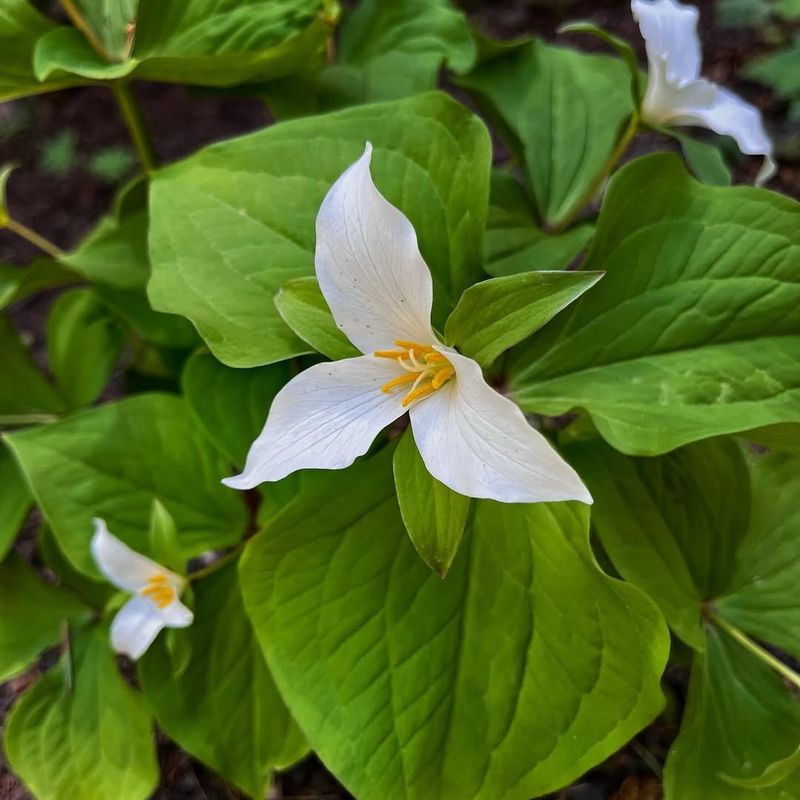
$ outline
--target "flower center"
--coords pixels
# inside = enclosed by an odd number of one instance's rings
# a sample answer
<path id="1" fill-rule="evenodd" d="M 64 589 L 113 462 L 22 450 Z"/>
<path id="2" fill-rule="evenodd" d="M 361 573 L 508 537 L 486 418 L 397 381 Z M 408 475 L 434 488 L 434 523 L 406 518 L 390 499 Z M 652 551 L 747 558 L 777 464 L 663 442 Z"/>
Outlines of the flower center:
<path id="1" fill-rule="evenodd" d="M 397 339 L 394 343 L 399 350 L 376 351 L 373 356 L 395 360 L 407 372 L 386 383 L 380 390 L 385 393 L 391 393 L 400 387 L 411 386 L 402 403 L 403 407 L 408 407 L 414 402 L 432 394 L 449 380 L 455 376 L 455 371 L 448 359 L 431 346 Z"/>
<path id="2" fill-rule="evenodd" d="M 158 608 L 162 609 L 169 605 L 175 598 L 175 589 L 170 585 L 167 575 L 156 575 L 150 579 L 145 587 L 139 591 L 141 595 L 149 598 Z"/>

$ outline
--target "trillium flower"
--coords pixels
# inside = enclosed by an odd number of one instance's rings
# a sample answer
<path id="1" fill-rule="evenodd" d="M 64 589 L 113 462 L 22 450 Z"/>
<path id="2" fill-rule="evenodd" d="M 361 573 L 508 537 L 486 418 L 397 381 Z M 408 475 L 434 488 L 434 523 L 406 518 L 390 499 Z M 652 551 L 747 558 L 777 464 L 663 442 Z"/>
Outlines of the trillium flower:
<path id="1" fill-rule="evenodd" d="M 193 621 L 193 612 L 180 602 L 179 598 L 186 586 L 186 579 L 174 573 L 130 548 L 110 532 L 102 519 L 95 519 L 95 531 L 91 543 L 91 552 L 100 571 L 115 586 L 134 595 L 118 612 L 111 625 L 111 643 L 114 651 L 136 659 L 142 656 L 164 627 L 177 628 L 188 627 Z"/>
<path id="2" fill-rule="evenodd" d="M 416 444 L 430 474 L 459 494 L 508 502 L 556 501 L 574 499 L 590 503 L 591 497 L 577 475 L 528 423 L 519 408 L 487 385 L 477 363 L 441 343 L 431 325 L 432 277 L 419 251 L 415 232 L 409 220 L 380 194 L 370 176 L 371 147 L 368 143 L 363 156 L 346 170 L 327 193 L 317 217 L 315 265 L 320 287 L 338 326 L 364 356 L 318 364 L 297 375 L 275 397 L 263 431 L 251 447 L 242 475 L 224 480 L 227 485 L 244 490 L 306 468 L 342 469 L 364 454 L 381 430 L 408 411 Z"/>
<path id="3" fill-rule="evenodd" d="M 776 169 L 772 143 L 765 130 L 759 110 L 728 90 L 700 77 L 702 54 L 697 29 L 699 14 L 697 8 L 671 0 L 632 0 L 631 9 L 645 41 L 649 70 L 648 86 L 642 105 L 642 120 L 655 126 L 687 125 L 700 126 L 733 138 L 742 152 L 749 155 L 764 155 L 765 161 L 756 182 L 763 183 L 773 175 Z"/>

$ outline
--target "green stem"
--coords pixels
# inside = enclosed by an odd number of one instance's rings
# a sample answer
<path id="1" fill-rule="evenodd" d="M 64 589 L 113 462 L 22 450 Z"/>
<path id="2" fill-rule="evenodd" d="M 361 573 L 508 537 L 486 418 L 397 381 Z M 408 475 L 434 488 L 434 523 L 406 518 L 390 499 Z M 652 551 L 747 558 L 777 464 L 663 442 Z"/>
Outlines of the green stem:
<path id="1" fill-rule="evenodd" d="M 561 233 L 569 227 L 575 219 L 594 198 L 603 183 L 613 170 L 628 148 L 640 127 L 640 118 L 638 113 L 634 111 L 622 135 L 601 169 L 586 189 L 564 215 L 561 220 L 552 227 L 551 232 L 555 234 Z"/>
<path id="2" fill-rule="evenodd" d="M 751 639 L 740 630 L 728 622 L 712 610 L 707 613 L 713 623 L 762 661 L 770 667 L 796 688 L 800 690 L 800 676 L 789 667 Z"/>
<path id="3" fill-rule="evenodd" d="M 241 543 L 214 562 L 209 565 L 189 574 L 188 578 L 192 582 L 199 580 L 220 569 L 239 556 L 244 548 L 244 543 Z"/>
<path id="4" fill-rule="evenodd" d="M 110 84 L 144 170 L 147 176 L 157 168 L 157 161 L 149 134 L 142 114 L 129 83 L 117 81 Z"/>
<path id="5" fill-rule="evenodd" d="M 38 414 L 33 413 L 29 414 L 9 415 L 0 415 L 0 427 L 5 426 L 11 427 L 20 426 L 24 426 L 34 424 L 42 424 L 56 421 L 59 418 L 53 414 Z"/>
<path id="6" fill-rule="evenodd" d="M 2 226 L 28 241 L 55 259 L 57 259 L 64 255 L 64 251 L 48 240 L 23 224 L 9 217 Z"/>

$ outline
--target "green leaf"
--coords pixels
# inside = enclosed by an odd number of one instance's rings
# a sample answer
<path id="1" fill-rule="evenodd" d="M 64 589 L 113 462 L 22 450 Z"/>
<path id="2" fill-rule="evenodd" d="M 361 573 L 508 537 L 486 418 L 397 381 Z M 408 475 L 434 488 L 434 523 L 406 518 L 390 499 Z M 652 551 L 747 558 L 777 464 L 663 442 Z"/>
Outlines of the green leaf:
<path id="1" fill-rule="evenodd" d="M 7 181 L 11 174 L 16 168 L 18 164 L 10 163 L 0 165 L 0 228 L 7 226 L 9 219 L 9 213 L 7 208 L 6 189 Z"/>
<path id="2" fill-rule="evenodd" d="M 741 436 L 746 439 L 755 442 L 772 450 L 792 453 L 800 456 L 800 424 L 787 423 L 763 427 L 744 432 Z"/>
<path id="3" fill-rule="evenodd" d="M 630 77 L 631 98 L 634 108 L 639 109 L 642 95 L 641 82 L 641 75 L 637 53 L 628 42 L 618 37 L 589 21 L 579 21 L 562 26 L 558 33 L 583 33 L 598 38 L 611 47 L 627 66 Z"/>
<path id="4" fill-rule="evenodd" d="M 753 61 L 745 69 L 745 75 L 769 86 L 781 97 L 791 98 L 800 95 L 800 37 L 797 37 L 792 45 L 771 55 Z"/>
<path id="5" fill-rule="evenodd" d="M 0 310 L 1 310 L 43 290 L 72 284 L 80 281 L 80 276 L 59 266 L 56 262 L 44 258 L 40 258 L 23 267 L 0 264 Z"/>
<path id="6" fill-rule="evenodd" d="M 161 727 L 182 747 L 253 797 L 265 797 L 272 770 L 289 766 L 307 753 L 308 748 L 300 731 L 292 719 L 275 686 L 244 610 L 237 574 L 237 563 L 231 563 L 195 584 L 195 621 L 193 626 L 175 633 L 188 641 L 191 657 L 185 669 L 176 677 L 164 641 L 156 642 L 139 664 L 139 672 L 146 695 Z"/>
<path id="7" fill-rule="evenodd" d="M 2 381 L 0 381 L 0 427 L 8 423 L 15 422 L 14 417 L 20 417 L 57 414 L 63 412 L 66 408 L 64 400 L 43 375 L 34 362 L 30 354 L 21 341 L 11 321 L 6 317 L 0 315 L 0 353 L 2 353 Z"/>
<path id="8" fill-rule="evenodd" d="M 92 404 L 100 395 L 108 383 L 124 343 L 124 336 L 121 327 L 107 312 L 93 291 L 84 288 L 75 289 L 60 295 L 54 304 L 47 320 L 47 342 L 49 366 L 62 393 L 72 408 L 78 408 Z"/>
<path id="9" fill-rule="evenodd" d="M 695 440 L 771 424 L 800 421 L 800 286 L 796 279 L 796 262 L 800 252 L 800 204 L 774 193 L 748 187 L 726 188 L 701 185 L 689 177 L 674 154 L 641 158 L 622 169 L 611 182 L 585 269 L 602 268 L 607 274 L 599 284 L 517 352 L 511 367 L 512 395 L 525 411 L 557 416 L 577 407 L 586 408 L 603 437 L 618 449 L 631 454 L 655 455 Z"/>
<path id="10" fill-rule="evenodd" d="M 136 62 L 132 60 L 121 62 L 108 62 L 95 50 L 81 32 L 72 27 L 59 27 L 48 32 L 37 41 L 34 52 L 33 65 L 35 75 L 41 81 L 58 81 L 71 84 L 76 78 L 102 81 L 123 79 L 130 75 L 136 66 Z"/>
<path id="11" fill-rule="evenodd" d="M 199 425 L 219 450 L 232 465 L 242 468 L 249 448 L 262 429 L 274 397 L 291 376 L 288 366 L 282 364 L 248 370 L 227 368 L 208 353 L 198 353 L 189 358 L 182 376 L 183 391 L 190 408 Z"/>
<path id="12" fill-rule="evenodd" d="M 447 342 L 475 360 L 484 367 L 488 367 L 500 354 L 517 344 L 545 325 L 562 310 L 594 285 L 602 276 L 602 272 L 541 271 L 489 279 L 467 288 L 446 323 L 445 334 Z"/>
<path id="13" fill-rule="evenodd" d="M 11 434 L 7 439 L 31 485 L 36 498 L 70 562 L 89 576 L 99 576 L 89 551 L 93 517 L 103 517 L 112 532 L 136 550 L 147 553 L 152 501 L 161 500 L 174 518 L 179 531 L 182 552 L 186 560 L 207 550 L 236 544 L 245 529 L 246 517 L 242 499 L 219 483 L 229 473 L 229 467 L 208 442 L 182 399 L 166 394 L 139 395 L 80 413 L 60 422 Z"/>
<path id="14" fill-rule="evenodd" d="M 716 603 L 718 610 L 726 620 L 758 639 L 771 642 L 800 659 L 800 563 L 797 558 L 800 541 L 800 510 L 797 499 L 800 488 L 800 457 L 777 453 L 761 458 L 753 468 L 753 497 L 749 531 L 739 549 L 737 561 L 738 565 L 727 592 Z"/>
<path id="15" fill-rule="evenodd" d="M 275 298 L 275 304 L 282 319 L 295 333 L 315 350 L 333 360 L 337 360 L 360 355 L 359 351 L 355 348 L 338 328 L 315 277 L 308 277 L 291 280 L 281 288 Z"/>
<path id="16" fill-rule="evenodd" d="M 60 666 L 49 671 L 19 700 L 8 718 L 5 736 L 5 746 L 10 765 L 39 800 L 61 800 L 66 797 L 95 800 L 113 797 L 119 800 L 147 800 L 158 783 L 158 769 L 149 713 L 142 698 L 127 685 L 119 673 L 107 640 L 108 632 L 104 627 L 97 626 L 76 634 L 73 639 L 74 685 L 65 679 L 68 656 L 63 657 Z"/>
<path id="17" fill-rule="evenodd" d="M 476 48 L 464 13 L 452 6 L 448 0 L 397 0 L 389 4 L 382 0 L 362 0 L 342 24 L 338 56 L 340 63 L 354 69 L 347 73 L 351 86 L 357 87 L 360 102 L 399 99 L 435 88 L 439 70 L 445 63 L 456 72 L 464 72 L 471 68 L 476 56 Z"/>
<path id="18" fill-rule="evenodd" d="M 428 566 L 444 578 L 450 569 L 462 539 L 470 508 L 470 499 L 453 491 L 437 480 L 428 472 L 415 444 L 411 430 L 407 429 L 394 452 L 393 469 L 398 502 L 403 522 L 410 538 L 419 555 Z"/>
<path id="19" fill-rule="evenodd" d="M 729 186 L 732 181 L 731 173 L 720 150 L 715 144 L 698 140 L 689 135 L 667 128 L 659 130 L 663 133 L 667 133 L 676 139 L 680 144 L 687 164 L 694 175 L 701 181 L 710 185 L 721 186 Z"/>
<path id="20" fill-rule="evenodd" d="M 3 0 L 0 10 L 0 51 L 3 55 L 0 65 L 0 101 L 60 88 L 58 84 L 40 84 L 35 77 L 32 67 L 33 52 L 37 39 L 55 27 L 53 23 L 40 14 L 28 0 Z"/>
<path id="21" fill-rule="evenodd" d="M 578 504 L 505 505 L 481 502 L 447 579 L 443 581 L 420 561 L 406 535 L 395 501 L 388 450 L 343 472 L 312 474 L 301 493 L 270 523 L 269 530 L 249 541 L 240 569 L 245 604 L 280 690 L 315 751 L 352 793 L 361 798 L 526 799 L 561 787 L 613 752 L 656 715 L 663 701 L 658 682 L 668 646 L 666 630 L 653 604 L 636 590 L 600 573 L 587 545 L 588 513 Z"/>
<path id="22" fill-rule="evenodd" d="M 35 661 L 43 650 L 57 643 L 61 637 L 64 620 L 88 616 L 88 609 L 67 592 L 42 582 L 29 566 L 15 553 L 11 553 L 0 565 L 0 657 L 0 684 L 22 672 Z"/>
<path id="23" fill-rule="evenodd" d="M 588 189 L 613 151 L 622 127 L 633 111 L 630 93 L 628 68 L 619 60 L 605 55 L 587 54 L 533 40 L 481 65 L 459 82 L 478 96 L 499 119 L 505 129 L 507 142 L 521 157 L 528 181 L 536 199 L 540 221 L 548 227 L 556 227 Z"/>
<path id="24" fill-rule="evenodd" d="M 84 29 L 94 44 L 107 61 L 118 62 L 126 60 L 129 56 L 134 38 L 135 24 L 140 0 L 71 0 L 71 4 L 74 9 L 73 22 L 80 20 Z"/>
<path id="25" fill-rule="evenodd" d="M 322 199 L 340 174 L 363 153 L 366 140 L 374 143 L 373 176 L 379 189 L 408 215 L 416 229 L 422 253 L 433 272 L 439 319 L 463 289 L 480 277 L 480 255 L 487 204 L 490 142 L 484 125 L 462 106 L 439 92 L 398 102 L 358 107 L 332 114 L 280 123 L 255 134 L 210 146 L 192 157 L 158 173 L 152 181 L 150 242 L 153 270 L 148 292 L 155 308 L 190 318 L 217 358 L 233 367 L 258 366 L 307 352 L 308 347 L 282 321 L 272 299 L 289 279 L 313 274 L 314 224 Z"/>
<path id="26" fill-rule="evenodd" d="M 536 223 L 537 212 L 527 197 L 524 189 L 513 175 L 493 169 L 491 179 L 491 194 L 485 241 L 485 269 L 488 274 L 498 277 L 538 269 L 564 269 L 570 266 L 591 240 L 594 228 L 591 223 L 581 223 L 560 234 L 550 234 L 542 230 Z"/>
<path id="27" fill-rule="evenodd" d="M 669 755 L 664 772 L 665 800 L 681 800 L 700 796 L 705 800 L 790 800 L 796 797 L 799 761 L 796 757 L 800 727 L 800 705 L 777 675 L 737 643 L 714 628 L 709 628 L 705 654 L 696 656 L 682 730 Z"/>
<path id="28" fill-rule="evenodd" d="M 705 645 L 701 612 L 702 602 L 727 591 L 735 568 L 737 548 L 747 533 L 750 507 L 750 478 L 739 448 L 732 441 L 721 439 L 695 443 L 659 458 L 627 458 L 598 440 L 570 445 L 564 452 L 586 483 L 594 499 L 592 521 L 606 551 L 620 575 L 645 591 L 659 606 L 673 630 L 690 646 L 701 651 Z"/>
<path id="29" fill-rule="evenodd" d="M 156 498 L 152 504 L 149 534 L 150 551 L 157 562 L 178 574 L 186 575 L 186 563 L 181 552 L 177 528 L 173 517 L 163 504 Z"/>
<path id="30" fill-rule="evenodd" d="M 16 538 L 19 531 L 29 512 L 33 502 L 30 491 L 16 463 L 7 447 L 0 439 L 0 499 L 0 562 L 4 558 Z"/>

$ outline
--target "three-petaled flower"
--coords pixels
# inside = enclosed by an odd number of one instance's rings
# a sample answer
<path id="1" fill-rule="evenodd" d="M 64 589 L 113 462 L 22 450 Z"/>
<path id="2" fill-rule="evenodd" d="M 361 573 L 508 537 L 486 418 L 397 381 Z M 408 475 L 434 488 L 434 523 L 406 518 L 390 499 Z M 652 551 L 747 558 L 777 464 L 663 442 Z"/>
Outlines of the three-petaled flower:
<path id="1" fill-rule="evenodd" d="M 734 138 L 740 150 L 747 155 L 763 155 L 765 160 L 756 182 L 763 183 L 775 173 L 772 143 L 765 130 L 759 110 L 723 87 L 700 77 L 702 54 L 697 30 L 699 15 L 697 8 L 671 0 L 632 0 L 631 7 L 645 41 L 649 70 L 648 86 L 642 105 L 642 119 L 653 126 L 697 125 Z"/>
<path id="2" fill-rule="evenodd" d="M 340 176 L 325 197 L 317 217 L 315 265 L 319 285 L 338 326 L 364 356 L 314 365 L 291 380 L 275 397 L 263 431 L 250 448 L 243 474 L 223 481 L 230 487 L 246 489 L 305 468 L 341 469 L 366 452 L 379 432 L 408 411 L 416 445 L 430 474 L 459 494 L 508 502 L 558 501 L 576 499 L 590 504 L 592 498 L 575 472 L 528 422 L 515 404 L 485 383 L 479 364 L 440 342 L 431 325 L 433 289 L 430 272 L 419 251 L 415 231 L 410 221 L 381 195 L 370 177 L 371 145 L 367 144 L 364 154 Z"/>
<path id="3" fill-rule="evenodd" d="M 135 660 L 141 657 L 164 627 L 181 628 L 193 623 L 193 612 L 180 602 L 179 598 L 186 586 L 186 579 L 133 550 L 108 531 L 105 521 L 95 518 L 95 531 L 91 543 L 91 552 L 100 571 L 115 586 L 134 595 L 119 611 L 112 622 L 110 634 L 112 647 L 115 652 L 124 654 Z"/>

